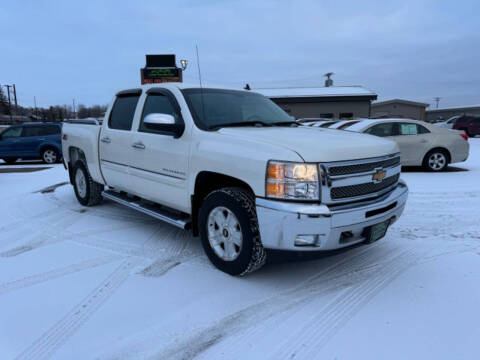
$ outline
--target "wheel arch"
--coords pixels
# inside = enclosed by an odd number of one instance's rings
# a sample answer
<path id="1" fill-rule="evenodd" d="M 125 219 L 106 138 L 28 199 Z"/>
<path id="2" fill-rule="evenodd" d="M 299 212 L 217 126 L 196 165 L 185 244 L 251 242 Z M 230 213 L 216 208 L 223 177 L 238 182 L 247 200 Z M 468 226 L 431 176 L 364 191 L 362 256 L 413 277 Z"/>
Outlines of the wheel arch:
<path id="1" fill-rule="evenodd" d="M 215 190 L 226 187 L 239 187 L 245 189 L 253 194 L 255 194 L 251 186 L 244 181 L 228 175 L 220 173 L 208 171 L 200 171 L 197 175 L 195 179 L 194 191 L 191 196 L 192 216 L 192 231 L 194 236 L 199 236 L 198 225 L 198 216 L 201 205 L 206 196 Z"/>
<path id="2" fill-rule="evenodd" d="M 447 148 L 439 146 L 437 147 L 435 147 L 426 152 L 423 159 L 422 164 L 424 164 L 427 159 L 427 156 L 431 153 L 435 151 L 439 151 L 440 150 L 446 153 L 447 157 L 447 163 L 450 163 L 452 158 L 451 155 L 450 151 Z"/>

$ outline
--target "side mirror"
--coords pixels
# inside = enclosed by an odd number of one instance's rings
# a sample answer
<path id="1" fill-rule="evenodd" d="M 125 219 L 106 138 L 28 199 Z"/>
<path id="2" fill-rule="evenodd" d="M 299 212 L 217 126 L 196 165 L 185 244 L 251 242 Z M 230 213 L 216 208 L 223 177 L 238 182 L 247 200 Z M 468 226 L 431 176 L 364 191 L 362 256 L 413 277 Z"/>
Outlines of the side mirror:
<path id="1" fill-rule="evenodd" d="M 175 119 L 172 115 L 168 114 L 156 113 L 150 113 L 144 118 L 143 122 L 144 124 L 149 126 L 162 125 L 170 125 L 175 124 Z"/>
<path id="2" fill-rule="evenodd" d="M 169 114 L 157 113 L 151 113 L 146 116 L 143 120 L 143 124 L 146 129 L 163 134 L 170 135 L 174 136 L 174 138 L 178 138 L 182 135 L 185 128 L 185 124 L 176 123 L 174 116 Z"/>

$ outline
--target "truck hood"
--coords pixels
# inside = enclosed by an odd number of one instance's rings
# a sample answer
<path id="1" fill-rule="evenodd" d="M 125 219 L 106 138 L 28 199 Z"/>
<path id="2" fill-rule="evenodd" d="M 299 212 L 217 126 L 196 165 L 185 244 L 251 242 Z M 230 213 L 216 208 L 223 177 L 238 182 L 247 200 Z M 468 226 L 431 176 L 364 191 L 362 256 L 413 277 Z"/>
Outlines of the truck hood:
<path id="1" fill-rule="evenodd" d="M 222 128 L 218 132 L 223 135 L 227 135 L 257 141 L 287 148 L 295 152 L 307 162 L 325 162 L 360 159 L 382 156 L 398 152 L 399 150 L 397 144 L 392 141 L 370 135 L 339 130 L 305 127 L 301 126 L 299 127 L 253 127 L 231 128 Z"/>

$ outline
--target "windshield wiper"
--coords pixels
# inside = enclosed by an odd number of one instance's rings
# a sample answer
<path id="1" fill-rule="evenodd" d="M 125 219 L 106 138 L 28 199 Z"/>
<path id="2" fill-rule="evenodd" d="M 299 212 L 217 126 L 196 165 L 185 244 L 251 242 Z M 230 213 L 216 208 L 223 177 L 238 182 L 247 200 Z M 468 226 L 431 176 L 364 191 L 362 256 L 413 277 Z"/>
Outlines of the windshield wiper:
<path id="1" fill-rule="evenodd" d="M 294 125 L 298 126 L 297 122 L 293 121 L 282 121 L 284 122 L 279 122 L 271 123 L 272 126 L 289 126 L 293 124 L 296 124 Z"/>
<path id="2" fill-rule="evenodd" d="M 254 125 L 255 126 L 271 126 L 274 124 L 260 121 L 244 121 L 246 122 L 241 122 L 227 123 L 212 125 L 207 128 L 213 130 L 225 127 L 235 127 L 250 126 Z"/>

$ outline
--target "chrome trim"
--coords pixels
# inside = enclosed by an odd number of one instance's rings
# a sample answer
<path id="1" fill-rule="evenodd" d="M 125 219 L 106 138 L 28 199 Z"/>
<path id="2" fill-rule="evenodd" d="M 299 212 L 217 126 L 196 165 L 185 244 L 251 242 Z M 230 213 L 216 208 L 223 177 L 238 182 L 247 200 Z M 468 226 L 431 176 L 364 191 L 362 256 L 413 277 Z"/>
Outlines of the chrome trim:
<path id="1" fill-rule="evenodd" d="M 394 222 L 402 215 L 408 195 L 408 188 L 404 182 L 400 181 L 397 187 L 387 194 L 374 200 L 336 206 L 331 206 L 315 204 L 305 204 L 274 201 L 256 198 L 256 209 L 262 244 L 265 248 L 294 251 L 321 251 L 337 249 L 365 241 L 364 232 L 365 228 L 389 220 Z M 313 235 L 318 236 L 318 240 L 313 246 L 295 246 L 295 240 L 298 235 Z M 386 209 L 379 213 L 367 216 L 368 211 Z M 344 238 L 343 233 L 353 234 L 348 239 Z"/>
<path id="2" fill-rule="evenodd" d="M 339 204 L 370 199 L 380 196 L 391 191 L 395 188 L 398 182 L 376 192 L 358 196 L 335 199 L 331 199 L 331 189 L 337 187 L 373 183 L 372 177 L 379 168 L 387 171 L 386 178 L 400 174 L 401 170 L 401 164 L 385 167 L 380 166 L 370 171 L 365 172 L 337 175 L 330 175 L 330 168 L 360 165 L 385 161 L 398 157 L 400 157 L 400 153 L 396 153 L 379 157 L 363 159 L 334 162 L 325 162 L 318 164 L 322 172 L 320 191 L 320 197 L 323 204 Z"/>

